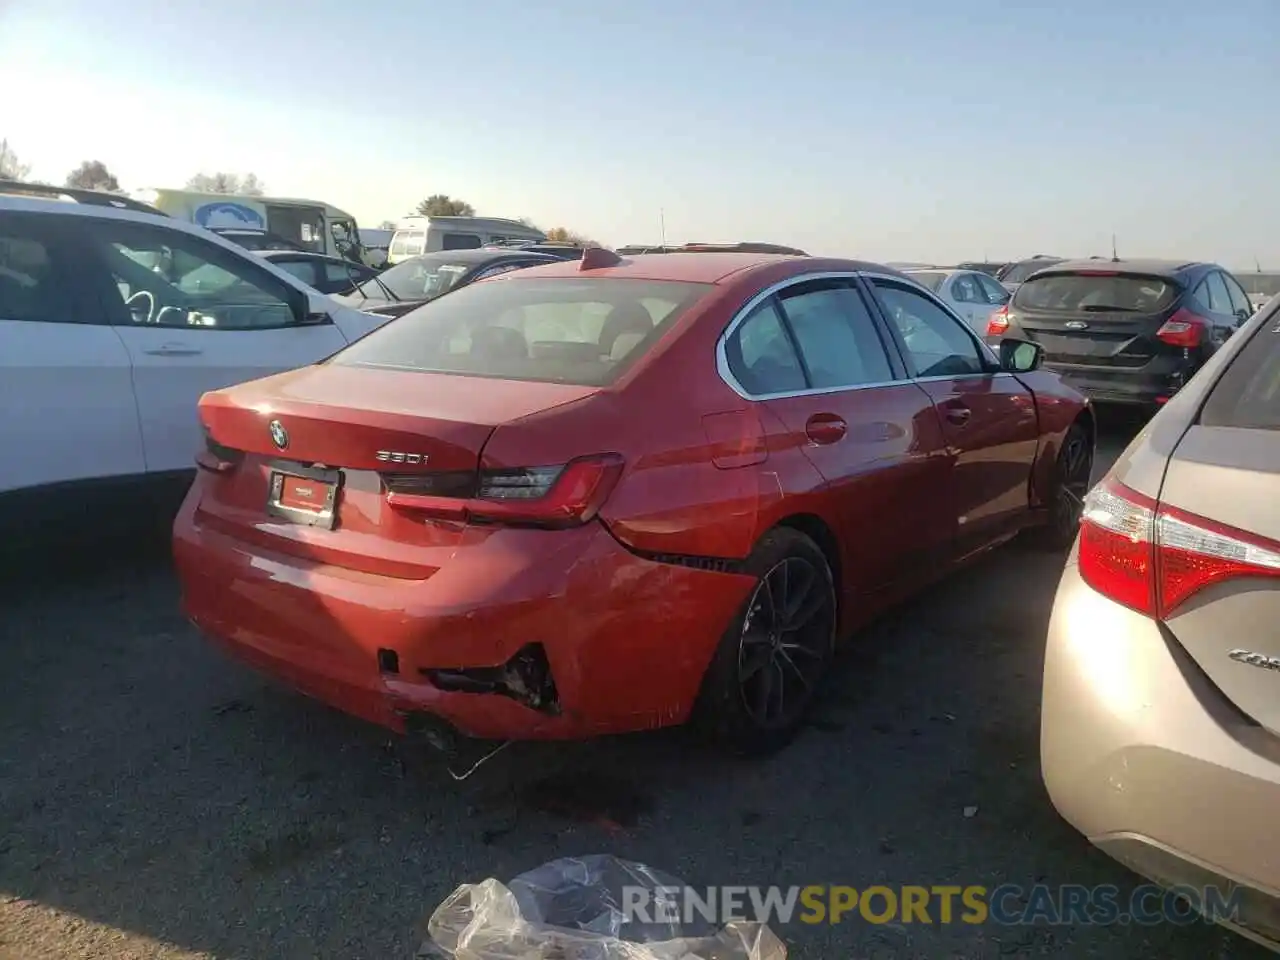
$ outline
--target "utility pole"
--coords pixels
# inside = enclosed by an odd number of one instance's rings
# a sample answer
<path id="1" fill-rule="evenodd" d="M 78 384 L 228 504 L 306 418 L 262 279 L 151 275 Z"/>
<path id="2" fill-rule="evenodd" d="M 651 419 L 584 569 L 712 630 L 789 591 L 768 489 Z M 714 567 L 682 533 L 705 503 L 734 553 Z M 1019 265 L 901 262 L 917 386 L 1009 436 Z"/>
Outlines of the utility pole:
<path id="1" fill-rule="evenodd" d="M 666 245 L 665 236 L 665 213 L 663 208 L 660 208 L 659 214 L 660 224 L 660 246 L 665 249 Z"/>

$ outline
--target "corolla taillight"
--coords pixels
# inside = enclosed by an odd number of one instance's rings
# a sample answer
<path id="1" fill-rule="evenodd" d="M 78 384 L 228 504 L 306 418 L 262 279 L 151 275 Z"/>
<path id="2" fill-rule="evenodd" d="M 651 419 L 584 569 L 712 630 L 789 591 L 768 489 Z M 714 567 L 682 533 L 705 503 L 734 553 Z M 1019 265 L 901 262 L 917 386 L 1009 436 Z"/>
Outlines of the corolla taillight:
<path id="1" fill-rule="evenodd" d="M 1244 577 L 1280 578 L 1280 543 L 1159 503 L 1112 479 L 1097 485 L 1086 497 L 1080 532 L 1079 567 L 1082 578 L 1098 592 L 1144 615 L 1164 620 L 1197 592 L 1217 582 Z"/>

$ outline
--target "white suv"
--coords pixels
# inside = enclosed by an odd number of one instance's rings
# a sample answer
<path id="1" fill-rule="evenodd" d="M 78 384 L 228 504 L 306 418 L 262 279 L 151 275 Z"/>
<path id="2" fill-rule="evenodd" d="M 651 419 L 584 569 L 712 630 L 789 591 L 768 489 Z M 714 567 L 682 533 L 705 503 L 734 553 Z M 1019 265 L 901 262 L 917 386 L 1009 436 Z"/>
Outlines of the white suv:
<path id="1" fill-rule="evenodd" d="M 194 470 L 194 457 L 204 444 L 195 406 L 204 392 L 320 361 L 386 320 L 338 304 L 277 267 L 204 229 L 145 211 L 143 205 L 80 194 L 77 202 L 0 193 L 0 451 L 0 509 L 10 493 L 78 481 L 166 477 Z"/>

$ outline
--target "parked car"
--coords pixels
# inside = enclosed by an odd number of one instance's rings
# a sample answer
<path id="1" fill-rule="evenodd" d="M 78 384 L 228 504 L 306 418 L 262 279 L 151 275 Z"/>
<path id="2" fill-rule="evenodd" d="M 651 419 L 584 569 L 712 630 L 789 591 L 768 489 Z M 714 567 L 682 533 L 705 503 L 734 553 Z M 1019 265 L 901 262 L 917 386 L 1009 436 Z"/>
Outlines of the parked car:
<path id="1" fill-rule="evenodd" d="M 433 252 L 478 249 L 493 242 L 513 240 L 546 241 L 544 232 L 519 221 L 501 218 L 465 216 L 448 216 L 430 217 L 415 215 L 404 218 L 397 224 L 391 239 L 387 260 L 388 264 L 397 264 L 409 258 Z"/>
<path id="2" fill-rule="evenodd" d="M 1213 263 L 1145 260 L 1064 261 L 1038 271 L 1017 289 L 1008 305 L 992 315 L 986 334 L 993 341 L 1010 335 L 1039 343 L 1045 349 L 1045 365 L 1061 373 L 1068 382 L 1097 401 L 1149 405 L 1165 403 L 1254 311 L 1239 283 L 1224 269 Z"/>
<path id="3" fill-rule="evenodd" d="M 1280 527 L 1276 497 L 1280 468 L 1280 309 L 1279 300 L 1248 322 L 1151 421 L 1087 498 L 1079 539 L 1069 558 L 1052 608 L 1044 670 L 1041 752 L 1044 781 L 1057 810 L 1092 843 L 1140 874 L 1168 886 L 1213 887 L 1239 896 L 1235 928 L 1280 949 L 1280 867 L 1273 826 L 1280 799 Z"/>
<path id="4" fill-rule="evenodd" d="M 350 293 L 336 297 L 341 302 L 356 309 L 387 317 L 400 316 L 445 293 L 468 284 L 511 271 L 563 260 L 549 254 L 499 248 L 434 253 L 404 261 L 363 283 Z"/>
<path id="5" fill-rule="evenodd" d="M 111 204 L 0 195 L 0 410 L 0 447 L 12 452 L 0 462 L 0 514 L 24 520 L 36 494 L 57 493 L 46 499 L 62 510 L 86 511 L 94 493 L 143 479 L 162 480 L 194 471 L 194 456 L 206 446 L 196 415 L 196 402 L 204 392 L 320 360 L 378 325 L 379 320 L 336 304 L 275 265 L 199 227 L 171 218 Z"/>
<path id="6" fill-rule="evenodd" d="M 524 252 L 541 253 L 550 255 L 562 260 L 580 260 L 586 248 L 574 243 L 550 241 L 544 242 L 522 241 L 512 241 L 487 245 L 484 249 L 497 250 L 519 250 Z"/>
<path id="7" fill-rule="evenodd" d="M 255 252 L 272 251 L 286 251 L 309 252 L 306 246 L 265 230 L 241 228 L 209 228 L 213 232 L 247 250 Z"/>
<path id="8" fill-rule="evenodd" d="M 1006 262 L 972 261 L 966 261 L 956 265 L 956 269 L 978 271 L 994 279 L 1003 270 L 1010 265 Z"/>
<path id="9" fill-rule="evenodd" d="M 981 336 L 985 336 L 991 314 L 1009 302 L 1011 295 L 1004 287 L 990 276 L 980 271 L 958 268 L 928 270 L 910 269 L 903 272 L 926 286 L 942 299 Z"/>
<path id="10" fill-rule="evenodd" d="M 199 410 L 210 445 L 173 531 L 185 611 L 202 630 L 251 663 L 344 710 L 399 731 L 485 738 L 572 738 L 701 720 L 723 743 L 748 752 L 780 747 L 799 728 L 839 640 L 886 606 L 1029 526 L 1063 549 L 1074 537 L 1093 455 L 1094 419 L 1084 398 L 1038 367 L 1039 347 L 1010 340 L 997 358 L 943 302 L 903 274 L 858 261 L 758 254 L 694 253 L 628 257 L 593 248 L 582 259 L 526 269 L 457 290 L 397 319 L 317 366 L 206 395 Z"/>
<path id="11" fill-rule="evenodd" d="M 281 250 L 263 251 L 260 255 L 313 288 L 327 294 L 343 294 L 379 275 L 379 271 L 363 264 L 357 264 L 348 259 L 313 253 Z"/>
<path id="12" fill-rule="evenodd" d="M 1019 285 L 1037 271 L 1044 268 L 1064 261 L 1064 258 L 1038 254 L 1031 258 L 1007 264 L 997 272 L 996 278 L 1011 293 L 1015 292 Z"/>

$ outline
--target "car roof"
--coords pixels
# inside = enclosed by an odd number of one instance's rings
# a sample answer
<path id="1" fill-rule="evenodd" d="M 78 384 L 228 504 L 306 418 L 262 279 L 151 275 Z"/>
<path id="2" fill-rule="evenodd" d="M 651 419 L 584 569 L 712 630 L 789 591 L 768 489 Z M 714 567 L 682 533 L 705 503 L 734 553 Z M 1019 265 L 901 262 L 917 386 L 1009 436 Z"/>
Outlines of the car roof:
<path id="1" fill-rule="evenodd" d="M 202 237 L 208 239 L 211 234 L 216 238 L 216 242 L 237 250 L 244 251 L 241 247 L 219 236 L 216 232 L 161 213 L 151 214 L 120 208 L 76 203 L 63 200 L 38 198 L 18 195 L 0 194 L 0 211 L 93 219 L 109 219 L 156 225 Z"/>
<path id="2" fill-rule="evenodd" d="M 267 250 L 254 251 L 255 255 L 268 259 L 286 258 L 293 259 L 303 258 L 348 263 L 352 262 L 340 257 L 308 250 L 276 249 Z M 352 263 L 353 267 L 362 265 Z"/>
<path id="3" fill-rule="evenodd" d="M 520 278 L 582 277 L 584 273 L 592 277 L 717 284 L 750 270 L 761 269 L 780 264 L 794 264 L 796 275 L 827 270 L 846 272 L 874 272 L 900 276 L 902 272 L 879 264 L 855 260 L 829 259 L 775 254 L 700 252 L 673 252 L 661 254 L 640 254 L 622 257 L 616 265 L 581 270 L 582 261 L 558 261 L 520 271 Z"/>
<path id="4" fill-rule="evenodd" d="M 1117 272 L 1128 272 L 1174 278 L 1196 268 L 1212 266 L 1204 262 L 1173 259 L 1138 258 L 1130 259 L 1074 259 L 1046 265 L 1046 270 L 1057 272 L 1086 271 Z"/>
<path id="5" fill-rule="evenodd" d="M 430 252 L 399 260 L 396 266 L 412 262 L 432 262 L 476 265 L 508 259 L 528 259 L 550 263 L 557 263 L 561 260 L 553 255 L 513 248 L 490 249 L 478 248 Z"/>

